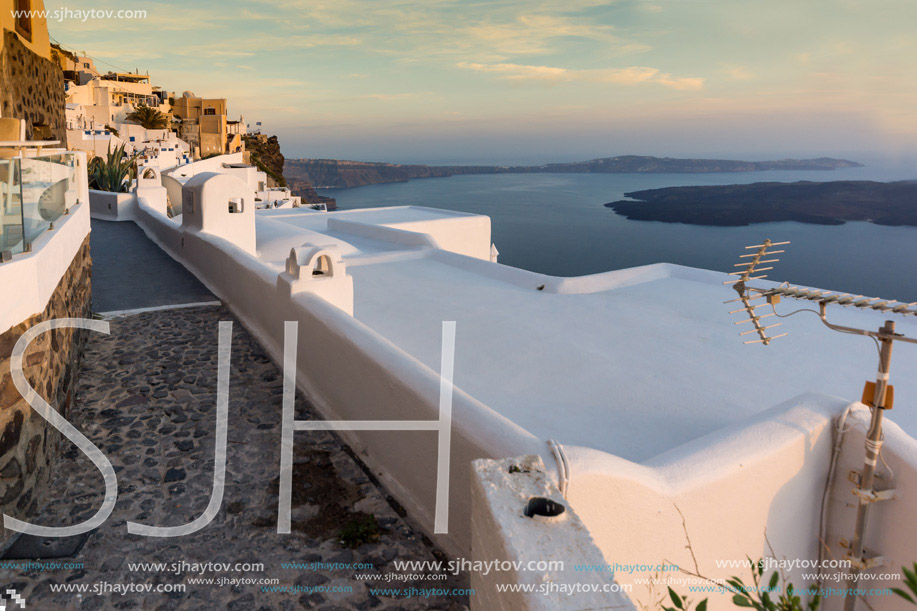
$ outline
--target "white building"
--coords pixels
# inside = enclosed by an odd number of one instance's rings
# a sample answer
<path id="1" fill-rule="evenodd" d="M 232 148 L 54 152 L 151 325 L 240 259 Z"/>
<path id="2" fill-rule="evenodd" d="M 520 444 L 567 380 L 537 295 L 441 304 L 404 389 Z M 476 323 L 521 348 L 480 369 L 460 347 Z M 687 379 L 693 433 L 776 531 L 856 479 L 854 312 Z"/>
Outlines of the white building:
<path id="1" fill-rule="evenodd" d="M 139 75 L 127 73 L 111 74 L 94 78 L 83 85 L 69 83 L 66 92 L 66 100 L 68 104 L 78 104 L 83 107 L 81 116 L 86 126 L 103 126 L 117 121 L 123 122 L 127 115 L 140 105 L 151 106 L 167 113 L 169 109 L 150 84 L 148 75 Z"/>
<path id="2" fill-rule="evenodd" d="M 196 161 L 165 171 L 166 175 L 170 176 L 182 183 L 199 174 L 209 172 L 233 176 L 238 178 L 254 191 L 254 201 L 256 209 L 290 208 L 299 207 L 303 204 L 299 196 L 293 196 L 290 190 L 285 187 L 269 187 L 267 174 L 253 165 L 244 163 L 244 152 L 239 152 Z"/>
<path id="3" fill-rule="evenodd" d="M 127 116 L 141 105 L 153 107 L 168 115 L 170 111 L 167 92 L 151 85 L 147 75 L 109 73 L 104 76 L 97 76 L 80 85 L 73 82 L 67 82 L 66 101 L 67 144 L 70 149 L 83 150 L 96 155 L 105 154 L 109 141 L 113 147 L 125 142 L 130 153 L 149 150 L 150 154 L 164 147 L 169 154 L 174 148 L 176 155 L 167 155 L 163 160 L 164 168 L 184 161 L 184 153 L 191 149 L 168 130 L 146 130 L 140 126 L 127 121 Z"/>

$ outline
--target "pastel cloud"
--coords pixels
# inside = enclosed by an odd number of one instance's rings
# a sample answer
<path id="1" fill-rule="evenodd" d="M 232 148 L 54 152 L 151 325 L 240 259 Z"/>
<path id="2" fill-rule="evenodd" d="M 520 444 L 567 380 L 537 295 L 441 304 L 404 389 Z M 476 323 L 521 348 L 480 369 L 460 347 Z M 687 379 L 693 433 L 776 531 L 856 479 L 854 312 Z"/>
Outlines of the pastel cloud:
<path id="1" fill-rule="evenodd" d="M 603 83 L 621 85 L 636 85 L 646 83 L 654 83 L 678 90 L 701 90 L 704 85 L 704 79 L 699 77 L 674 77 L 655 68 L 637 66 L 622 68 L 594 69 L 568 69 L 560 67 L 506 63 L 498 63 L 458 62 L 457 67 L 476 71 L 495 74 L 504 79 L 514 81 L 541 81 L 554 83 L 575 82 Z"/>

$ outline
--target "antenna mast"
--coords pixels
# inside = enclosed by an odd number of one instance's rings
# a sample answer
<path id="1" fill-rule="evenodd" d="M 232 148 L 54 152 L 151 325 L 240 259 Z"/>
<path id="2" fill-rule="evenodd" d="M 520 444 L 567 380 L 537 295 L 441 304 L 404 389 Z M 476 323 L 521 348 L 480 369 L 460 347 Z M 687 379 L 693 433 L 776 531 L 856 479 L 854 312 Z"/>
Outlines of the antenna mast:
<path id="1" fill-rule="evenodd" d="M 730 273 L 738 278 L 723 283 L 731 285 L 740 296 L 725 303 L 741 302 L 744 307 L 729 313 L 746 312 L 749 318 L 733 324 L 752 322 L 754 328 L 739 335 L 756 332 L 759 339 L 744 342 L 768 345 L 772 340 L 788 335 L 767 336 L 767 330 L 780 324 L 762 325 L 759 320 L 771 316 L 778 316 L 776 306 L 783 297 L 817 303 L 820 321 L 831 330 L 873 338 L 879 345 L 878 373 L 875 382 L 866 381 L 861 401 L 871 410 L 871 421 L 866 435 L 864 467 L 859 481 L 852 493 L 859 498 L 854 535 L 850 541 L 844 558 L 850 561 L 854 569 L 853 579 L 848 582 L 848 592 L 857 586 L 856 576 L 859 572 L 883 565 L 884 557 L 865 557 L 864 538 L 870 507 L 873 503 L 894 499 L 894 490 L 875 490 L 875 473 L 883 442 L 882 425 L 884 411 L 893 407 L 894 387 L 889 384 L 890 363 L 894 341 L 917 344 L 917 340 L 895 332 L 895 322 L 889 319 L 876 331 L 833 324 L 827 318 L 828 305 L 867 309 L 904 316 L 917 316 L 916 302 L 908 303 L 849 294 L 798 288 L 785 283 L 774 288 L 760 288 L 748 286 L 749 281 L 765 278 L 767 275 L 755 275 L 774 267 L 758 267 L 763 264 L 775 263 L 779 260 L 765 258 L 785 251 L 768 249 L 772 247 L 786 245 L 790 242 L 773 243 L 766 239 L 763 244 L 746 247 L 757 252 L 739 256 L 752 259 L 735 265 L 745 269 Z M 845 611 L 855 611 L 856 596 L 845 594 Z M 757 309 L 771 306 L 771 313 L 759 314 Z M 751 303 L 761 299 L 766 300 L 757 306 Z"/>

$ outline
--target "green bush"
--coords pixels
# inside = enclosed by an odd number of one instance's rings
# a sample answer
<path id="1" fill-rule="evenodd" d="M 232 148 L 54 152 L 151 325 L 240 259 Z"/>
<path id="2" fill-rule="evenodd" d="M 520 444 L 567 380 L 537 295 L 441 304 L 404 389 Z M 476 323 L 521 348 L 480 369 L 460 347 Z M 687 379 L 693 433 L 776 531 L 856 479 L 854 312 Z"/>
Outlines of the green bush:
<path id="1" fill-rule="evenodd" d="M 125 151 L 125 144 L 120 144 L 113 152 L 110 145 L 106 157 L 96 156 L 91 159 L 88 165 L 89 188 L 98 190 L 114 192 L 128 192 L 130 185 L 130 181 L 135 175 L 134 163 L 138 155 L 128 155 Z"/>

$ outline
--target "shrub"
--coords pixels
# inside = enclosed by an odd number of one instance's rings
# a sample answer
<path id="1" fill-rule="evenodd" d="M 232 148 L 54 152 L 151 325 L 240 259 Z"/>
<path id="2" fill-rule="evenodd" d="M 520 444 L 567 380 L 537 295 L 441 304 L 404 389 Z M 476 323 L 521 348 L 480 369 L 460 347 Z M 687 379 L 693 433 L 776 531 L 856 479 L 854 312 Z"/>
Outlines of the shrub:
<path id="1" fill-rule="evenodd" d="M 113 152 L 110 145 L 106 157 L 96 156 L 91 159 L 88 165 L 89 188 L 98 190 L 114 192 L 128 192 L 131 180 L 135 174 L 134 163 L 138 155 L 129 156 L 125 151 L 125 144 L 120 144 Z"/>

